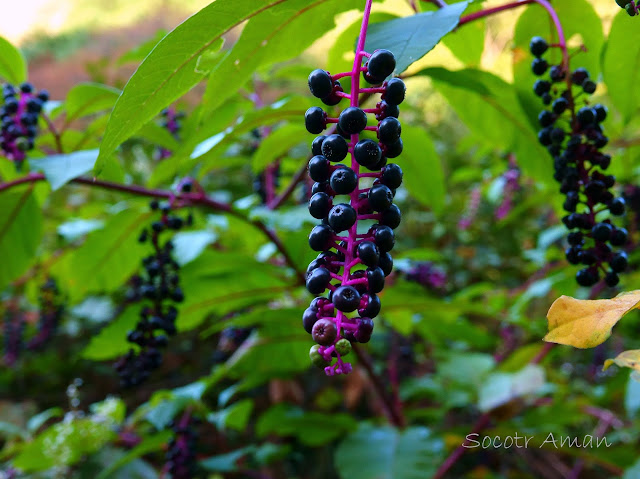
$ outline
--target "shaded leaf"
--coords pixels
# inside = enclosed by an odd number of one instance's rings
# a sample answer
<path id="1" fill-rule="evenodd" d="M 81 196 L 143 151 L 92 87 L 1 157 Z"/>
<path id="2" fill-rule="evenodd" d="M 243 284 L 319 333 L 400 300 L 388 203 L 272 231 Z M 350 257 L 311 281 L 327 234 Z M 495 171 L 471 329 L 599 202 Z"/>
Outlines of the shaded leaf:
<path id="1" fill-rule="evenodd" d="M 544 338 L 545 341 L 568 345 L 580 348 L 592 348 L 604 342 L 611 334 L 612 327 L 625 315 L 637 306 L 640 301 L 640 290 L 623 293 L 614 298 L 606 300 L 581 300 L 563 295 L 554 302 L 547 313 L 549 332 Z"/>
<path id="2" fill-rule="evenodd" d="M 93 114 L 113 108 L 114 105 L 121 93 L 118 89 L 105 85 L 97 83 L 80 83 L 72 88 L 67 95 L 65 103 L 66 115 L 66 122 L 68 123 L 80 117 Z"/>
<path id="3" fill-rule="evenodd" d="M 422 479 L 433 476 L 443 456 L 444 445 L 442 440 L 433 436 L 428 428 L 420 427 L 411 427 L 401 431 L 390 426 L 376 427 L 366 424 L 361 424 L 357 430 L 349 435 L 341 442 L 336 451 L 334 461 L 341 478 L 346 479 Z"/>
<path id="4" fill-rule="evenodd" d="M 481 387 L 479 393 L 478 406 L 481 411 L 489 411 L 523 396 L 535 393 L 541 389 L 545 384 L 545 376 L 544 369 L 537 365 L 528 365 L 517 373 L 495 373 L 489 376 Z"/>

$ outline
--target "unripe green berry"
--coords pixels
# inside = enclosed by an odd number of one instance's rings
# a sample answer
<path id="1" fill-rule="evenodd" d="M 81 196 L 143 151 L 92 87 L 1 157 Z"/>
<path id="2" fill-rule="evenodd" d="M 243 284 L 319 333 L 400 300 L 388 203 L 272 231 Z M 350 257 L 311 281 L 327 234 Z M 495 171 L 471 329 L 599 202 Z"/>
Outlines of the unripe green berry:
<path id="1" fill-rule="evenodd" d="M 315 344 L 310 349 L 309 356 L 311 361 L 315 366 L 319 368 L 323 368 L 330 365 L 330 361 L 326 361 L 319 352 L 320 345 Z"/>
<path id="2" fill-rule="evenodd" d="M 351 344 L 348 340 L 343 338 L 338 341 L 335 345 L 335 349 L 337 353 L 341 356 L 345 356 L 346 355 L 350 352 L 352 348 Z"/>

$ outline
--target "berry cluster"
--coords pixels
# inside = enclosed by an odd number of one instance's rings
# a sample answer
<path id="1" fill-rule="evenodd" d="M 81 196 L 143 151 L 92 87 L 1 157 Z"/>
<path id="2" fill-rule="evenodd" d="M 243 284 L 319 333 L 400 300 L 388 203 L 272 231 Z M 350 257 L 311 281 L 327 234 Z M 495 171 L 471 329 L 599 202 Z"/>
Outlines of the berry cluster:
<path id="1" fill-rule="evenodd" d="M 34 337 L 30 340 L 27 346 L 30 350 L 37 350 L 43 347 L 55 333 L 61 320 L 65 310 L 65 304 L 56 283 L 54 279 L 50 278 L 43 284 L 40 290 L 39 302 L 40 308 L 40 315 L 38 321 L 38 331 Z"/>
<path id="2" fill-rule="evenodd" d="M 433 263 L 426 261 L 414 263 L 405 273 L 407 280 L 417 283 L 429 290 L 436 291 L 441 291 L 445 288 L 447 280 L 446 273 L 433 265 Z"/>
<path id="3" fill-rule="evenodd" d="M 381 304 L 378 296 L 385 284 L 385 277 L 391 273 L 393 263 L 390 253 L 395 243 L 394 230 L 400 224 L 401 212 L 393 202 L 396 189 L 402 184 L 402 170 L 397 164 L 387 163 L 387 159 L 399 156 L 403 148 L 398 106 L 405 98 L 405 84 L 397 78 L 384 81 L 395 69 L 395 57 L 389 50 L 376 50 L 373 54 L 357 51 L 353 72 L 334 75 L 318 68 L 309 75 L 308 83 L 312 94 L 328 105 L 337 105 L 342 98 L 350 98 L 352 104 L 342 111 L 338 118 L 330 118 L 321 108 L 313 107 L 304 114 L 308 132 L 319 134 L 331 123 L 336 123 L 335 133 L 318 136 L 312 143 L 312 156 L 308 166 L 309 177 L 315 181 L 308 205 L 310 214 L 323 222 L 311 230 L 309 241 L 311 248 L 320 253 L 307 269 L 306 287 L 313 295 L 322 295 L 328 288 L 329 296 L 315 298 L 303 316 L 303 326 L 318 344 L 311 347 L 310 356 L 314 364 L 325 369 L 327 375 L 349 373 L 352 367 L 341 358 L 350 351 L 352 342 L 369 342 L 374 324 L 372 319 L 379 314 Z M 359 109 L 359 94 L 363 93 L 381 93 L 381 101 L 372 109 Z M 345 94 L 338 79 L 351 75 L 351 95 Z M 360 72 L 364 79 L 376 87 L 359 89 Z M 377 126 L 367 126 L 368 114 L 376 115 Z M 378 138 L 359 138 L 363 131 L 373 132 Z M 351 167 L 341 163 L 350 153 Z M 348 201 L 338 201 L 336 197 L 348 194 Z M 361 66 L 363 56 L 369 58 L 365 66 Z M 369 169 L 367 173 L 360 173 L 360 166 Z M 366 220 L 374 220 L 369 227 L 363 224 Z M 368 187 L 361 185 L 361 179 L 370 183 Z M 331 366 L 332 357 L 337 357 L 337 362 Z"/>
<path id="4" fill-rule="evenodd" d="M 49 93 L 45 90 L 36 93 L 31 83 L 23 83 L 17 88 L 8 83 L 3 85 L 2 92 L 4 103 L 0 110 L 0 148 L 8 158 L 20 166 L 26 157 L 25 151 L 33 149 L 37 130 L 37 125 L 43 104 L 49 100 Z"/>
<path id="5" fill-rule="evenodd" d="M 606 284 L 611 287 L 619 283 L 618 274 L 627 268 L 627 256 L 624 251 L 614 252 L 611 246 L 623 246 L 627 241 L 627 231 L 623 228 L 616 228 L 608 217 L 623 215 L 625 210 L 625 200 L 620 197 L 616 198 L 609 190 L 615 184 L 615 177 L 603 173 L 610 165 L 611 157 L 600 151 L 608 142 L 601 125 L 607 116 L 607 108 L 599 104 L 591 105 L 585 97 L 582 107 L 577 104 L 581 94 L 591 95 L 596 89 L 596 84 L 590 77 L 588 71 L 580 67 L 570 73 L 564 64 L 549 66 L 543 56 L 550 46 L 543 38 L 534 37 L 530 44 L 531 53 L 536 57 L 532 64 L 532 70 L 538 77 L 548 71 L 549 80 L 540 79 L 535 82 L 534 91 L 549 108 L 542 111 L 538 118 L 541 128 L 538 135 L 540 143 L 547 148 L 554 160 L 554 179 L 560 183 L 560 192 L 567 196 L 563 206 L 568 214 L 561 219 L 571 232 L 568 236 L 569 248 L 565 251 L 567 260 L 572 264 L 581 264 L 586 266 L 577 272 L 576 279 L 579 285 L 589 287 L 600 281 L 602 272 Z M 596 218 L 601 213 L 608 213 L 603 221 Z"/>
<path id="6" fill-rule="evenodd" d="M 192 479 L 198 474 L 198 467 L 196 459 L 195 450 L 197 443 L 197 435 L 194 427 L 198 420 L 188 413 L 185 413 L 177 424 L 172 420 L 171 426 L 174 432 L 174 437 L 169 441 L 168 448 L 166 455 L 166 463 L 165 468 L 172 479 Z"/>
<path id="7" fill-rule="evenodd" d="M 185 117 L 184 112 L 178 112 L 173 108 L 167 108 L 161 111 L 162 118 L 160 125 L 168 131 L 175 139 L 179 139 L 179 134 L 182 124 L 181 120 Z M 173 153 L 165 148 L 159 148 L 158 153 L 158 159 L 165 159 L 171 156 Z"/>
<path id="8" fill-rule="evenodd" d="M 502 202 L 495 211 L 495 217 L 497 220 L 501 220 L 505 218 L 513 208 L 514 198 L 515 194 L 520 188 L 519 180 L 520 178 L 520 172 L 513 160 L 510 160 L 509 169 L 501 176 L 504 181 L 504 185 L 502 198 Z"/>
<path id="9" fill-rule="evenodd" d="M 139 350 L 130 349 L 128 353 L 117 361 L 115 368 L 119 375 L 123 386 L 128 387 L 138 385 L 147 379 L 152 371 L 160 366 L 162 358 L 160 350 L 168 345 L 168 337 L 176 334 L 176 320 L 178 311 L 174 304 L 184 301 L 184 295 L 179 285 L 179 266 L 172 257 L 173 243 L 169 238 L 162 244 L 161 237 L 164 232 L 177 231 L 192 223 L 190 215 L 185 222 L 181 217 L 171 214 L 171 205 L 153 200 L 150 204 L 151 211 L 159 211 L 161 215 L 160 219 L 152 223 L 150 230 L 145 228 L 138 239 L 142 243 L 150 242 L 154 252 L 142 260 L 144 271 L 132 285 L 136 290 L 135 296 L 145 298 L 149 303 L 140 310 L 140 317 L 135 330 L 130 331 L 127 336 L 128 341 L 138 346 Z"/>
<path id="10" fill-rule="evenodd" d="M 24 346 L 23 342 L 25 330 L 25 320 L 22 311 L 10 304 L 4 312 L 3 323 L 4 356 L 3 359 L 6 366 L 13 366 L 19 358 Z"/>
<path id="11" fill-rule="evenodd" d="M 640 0 L 635 1 L 633 0 L 616 0 L 616 3 L 627 12 L 629 16 L 637 16 L 640 12 Z"/>

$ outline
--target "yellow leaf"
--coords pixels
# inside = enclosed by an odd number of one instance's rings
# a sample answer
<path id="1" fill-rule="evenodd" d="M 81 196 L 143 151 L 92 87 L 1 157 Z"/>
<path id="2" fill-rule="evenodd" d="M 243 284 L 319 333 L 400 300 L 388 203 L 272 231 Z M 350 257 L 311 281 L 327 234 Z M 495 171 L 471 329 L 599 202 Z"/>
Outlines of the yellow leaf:
<path id="1" fill-rule="evenodd" d="M 615 364 L 621 367 L 628 367 L 637 371 L 640 371 L 640 350 L 630 350 L 620 353 L 615 359 L 607 359 L 604 364 L 603 369 L 604 370 Z"/>
<path id="2" fill-rule="evenodd" d="M 568 345 L 580 348 L 592 348 L 602 343 L 610 336 L 612 327 L 627 313 L 638 306 L 640 299 L 640 290 L 623 293 L 614 298 L 606 300 L 580 300 L 566 296 L 562 296 L 555 301 L 550 308 L 547 315 L 549 332 L 544 338 L 545 341 Z"/>

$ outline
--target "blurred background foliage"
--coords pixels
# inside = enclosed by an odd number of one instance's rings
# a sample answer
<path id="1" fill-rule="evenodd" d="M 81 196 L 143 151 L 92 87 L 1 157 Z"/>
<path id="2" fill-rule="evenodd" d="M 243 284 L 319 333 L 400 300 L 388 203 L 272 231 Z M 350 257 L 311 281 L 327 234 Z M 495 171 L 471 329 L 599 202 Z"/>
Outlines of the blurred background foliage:
<path id="1" fill-rule="evenodd" d="M 562 199 L 553 180 L 552 160 L 536 141 L 536 108 L 528 47 L 530 35 L 551 36 L 548 20 L 535 4 L 467 24 L 451 34 L 404 73 L 408 93 L 402 112 L 405 152 L 398 160 L 406 177 L 395 198 L 404 213 L 394 250 L 395 270 L 381 296 L 383 307 L 371 342 L 362 348 L 351 376 L 329 378 L 308 364 L 309 339 L 299 319 L 310 298 L 295 276 L 315 257 L 305 240 L 314 223 L 306 210 L 304 180 L 277 210 L 268 208 L 251 186 L 264 168 L 278 162 L 280 194 L 306 163 L 312 138 L 302 127 L 303 111 L 316 103 L 307 90 L 306 77 L 314 67 L 336 72 L 350 68 L 362 1 L 328 1 L 318 9 L 315 28 L 293 30 L 240 77 L 230 66 L 243 47 L 258 49 L 275 20 L 260 16 L 226 33 L 221 51 L 211 53 L 212 71 L 171 106 L 185 115 L 177 137 L 170 134 L 156 115 L 107 159 L 101 178 L 165 191 L 176 187 L 178 178 L 193 176 L 212 198 L 233 206 L 235 215 L 193 207 L 194 226 L 176 235 L 176 256 L 186 300 L 161 368 L 144 384 L 132 390 L 121 390 L 111 364 L 129 348 L 125 335 L 137 322 L 139 306 L 127 302 L 128 283 L 148 251 L 136 241 L 142 227 L 151 221 L 148 199 L 73 183 L 54 189 L 45 182 L 0 192 L 0 206 L 22 205 L 16 224 L 35 242 L 19 272 L 0 274 L 4 331 L 19 317 L 27 339 L 37 333 L 39 289 L 49 277 L 55 278 L 66 305 L 60 328 L 41 351 L 25 351 L 0 369 L 1 478 L 166 478 L 165 456 L 172 433 L 170 423 L 186 414 L 199 418 L 196 452 L 201 478 L 429 478 L 480 420 L 484 435 L 534 435 L 530 449 L 469 449 L 445 477 L 504 478 L 564 478 L 640 477 L 637 460 L 640 385 L 617 366 L 602 372 L 604 360 L 638 346 L 637 313 L 632 312 L 616 328 L 610 341 L 590 351 L 557 346 L 538 364 L 530 364 L 544 349 L 545 315 L 552 300 L 562 294 L 586 298 L 590 291 L 575 286 L 575 268 L 565 262 L 566 231 L 560 222 Z M 52 93 L 48 114 L 57 128 L 58 138 L 43 126 L 31 159 L 56 153 L 95 152 L 74 159 L 82 174 L 90 172 L 113 107 L 129 77 L 164 35 L 209 1 L 39 1 L 13 4 L 0 20 L 0 33 L 21 48 L 28 61 L 28 81 Z M 587 66 L 599 83 L 594 100 L 610 108 L 606 128 L 617 190 L 631 199 L 625 226 L 638 244 L 640 117 L 636 91 L 640 45 L 633 37 L 637 24 L 609 0 L 553 2 L 576 51 L 572 67 Z M 550 433 L 559 436 L 605 435 L 611 448 L 538 447 Z M 414 14 L 408 1 L 388 0 L 374 3 L 373 23 Z M 631 267 L 619 287 L 602 291 L 603 298 L 639 287 L 638 253 L 630 248 Z M 288 264 L 252 220 L 276 231 L 296 268 Z M 0 171 L 4 183 L 26 175 L 2 158 Z M 18 254 L 17 236 L 0 241 L 3 256 Z M 489 1 L 472 3 L 465 13 L 501 4 Z M 67 183 L 64 168 L 54 168 L 49 177 Z M 606 60 L 624 49 L 629 63 Z M 416 2 L 423 12 L 436 9 L 430 2 Z"/>

